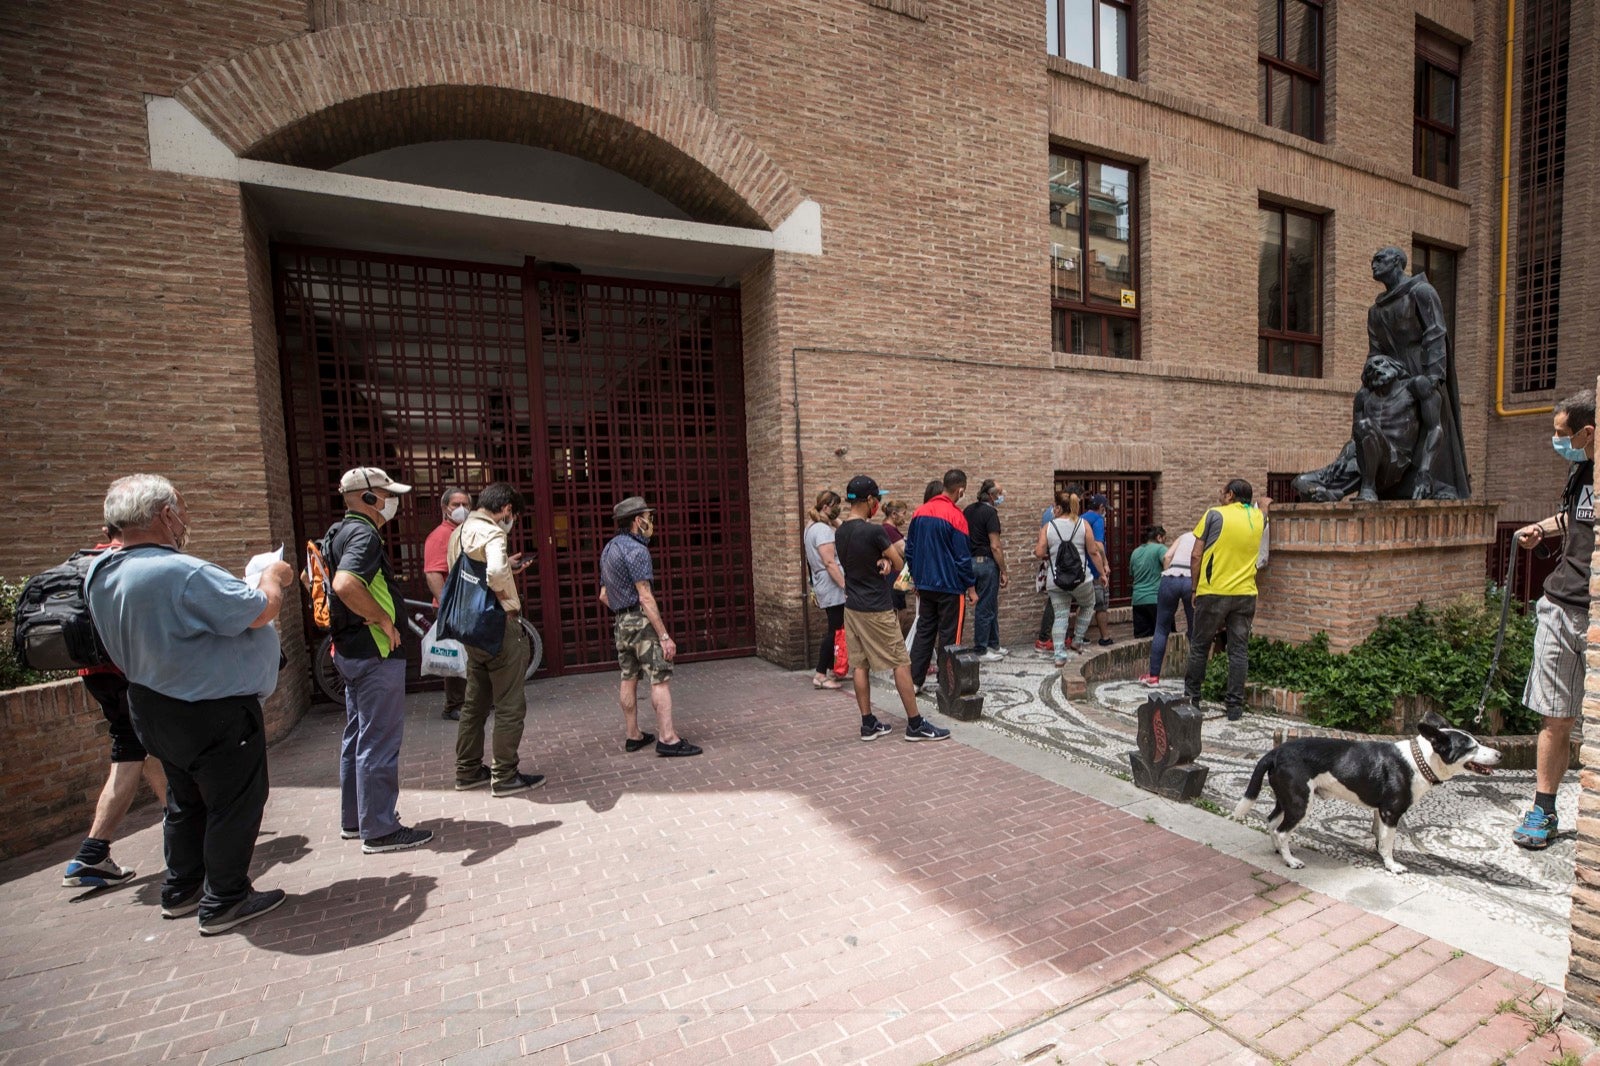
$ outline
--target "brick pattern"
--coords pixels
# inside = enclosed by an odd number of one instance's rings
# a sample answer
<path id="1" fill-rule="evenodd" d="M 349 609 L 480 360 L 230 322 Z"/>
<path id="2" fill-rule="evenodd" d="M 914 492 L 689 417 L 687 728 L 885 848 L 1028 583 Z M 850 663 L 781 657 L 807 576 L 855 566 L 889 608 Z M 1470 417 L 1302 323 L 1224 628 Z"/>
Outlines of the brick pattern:
<path id="1" fill-rule="evenodd" d="M 1272 507 L 1269 533 L 1270 565 L 1258 574 L 1259 597 L 1254 632 L 1273 639 L 1302 642 L 1324 630 L 1333 652 L 1347 651 L 1369 636 L 1381 616 L 1402 615 L 1420 602 L 1436 606 L 1482 591 L 1484 552 L 1495 536 L 1495 504 L 1472 501 L 1385 502 L 1369 504 L 1294 504 Z"/>
<path id="2" fill-rule="evenodd" d="M 718 1062 L 900 1064 L 938 1060 L 1140 977 L 1254 1050 L 1320 1045 L 1408 1048 L 1422 1036 L 1494 1059 L 1529 1047 L 1588 1050 L 1572 1033 L 1557 1029 L 1535 1040 L 1529 1020 L 1499 1005 L 1536 999 L 1537 986 L 1484 963 L 961 745 L 857 742 L 849 697 L 811 691 L 806 678 L 751 660 L 686 667 L 673 680 L 680 728 L 708 750 L 696 760 L 623 753 L 613 677 L 599 674 L 533 685 L 523 767 L 551 775 L 544 789 L 508 799 L 452 790 L 454 725 L 439 720 L 437 695 L 412 697 L 401 766 L 404 817 L 438 833 L 435 844 L 409 853 L 369 857 L 338 837 L 336 759 L 341 716 L 318 713 L 270 752 L 273 787 L 251 876 L 292 893 L 284 908 L 223 938 L 200 939 L 191 920 L 161 921 L 156 909 L 160 826 L 152 810 L 134 814 L 116 855 L 142 872 L 133 885 L 70 902 L 58 879 L 73 839 L 0 865 L 0 1019 L 8 1061 L 420 1061 L 530 1059 L 537 1062 L 695 1066 Z M 1346 1061 L 1328 1046 L 1305 1062 Z M 793 753 L 796 728 L 808 738 L 804 759 Z"/>
<path id="3" fill-rule="evenodd" d="M 1571 951 L 1566 987 L 1571 1015 L 1589 1025 L 1600 1026 L 1600 769 L 1600 699 L 1600 570 L 1591 565 L 1591 609 L 1587 640 L 1585 684 L 1581 723 L 1574 731 L 1574 739 L 1580 742 L 1580 791 L 1574 883 L 1571 904 Z"/>

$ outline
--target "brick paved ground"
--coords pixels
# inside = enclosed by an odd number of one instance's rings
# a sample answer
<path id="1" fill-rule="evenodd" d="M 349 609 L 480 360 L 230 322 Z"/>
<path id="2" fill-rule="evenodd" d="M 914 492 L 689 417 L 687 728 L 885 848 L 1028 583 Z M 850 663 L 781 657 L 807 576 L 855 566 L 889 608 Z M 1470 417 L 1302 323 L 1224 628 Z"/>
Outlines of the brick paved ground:
<path id="1" fill-rule="evenodd" d="M 0 1062 L 490 1062 L 526 1056 L 530 1062 L 611 1064 L 1020 1062 L 1231 1061 L 1541 1063 L 1590 1054 L 1588 1040 L 1545 1022 L 1556 995 L 1529 981 L 1164 831 L 958 742 L 859 744 L 848 696 L 813 692 L 803 677 L 750 660 L 685 667 L 675 685 L 684 733 L 708 748 L 705 757 L 678 762 L 622 753 L 610 677 L 563 679 L 534 685 L 524 767 L 552 775 L 546 789 L 506 799 L 451 790 L 451 725 L 436 718 L 436 697 L 413 697 L 403 768 L 402 815 L 439 833 L 426 850 L 372 857 L 338 838 L 334 758 L 340 721 L 321 707 L 271 753 L 274 788 L 257 854 L 257 884 L 290 891 L 286 907 L 234 933 L 202 940 L 191 920 L 163 922 L 156 911 L 160 840 L 151 814 L 138 815 L 114 854 L 142 872 L 132 886 L 82 898 L 57 886 L 72 840 L 0 866 Z"/>

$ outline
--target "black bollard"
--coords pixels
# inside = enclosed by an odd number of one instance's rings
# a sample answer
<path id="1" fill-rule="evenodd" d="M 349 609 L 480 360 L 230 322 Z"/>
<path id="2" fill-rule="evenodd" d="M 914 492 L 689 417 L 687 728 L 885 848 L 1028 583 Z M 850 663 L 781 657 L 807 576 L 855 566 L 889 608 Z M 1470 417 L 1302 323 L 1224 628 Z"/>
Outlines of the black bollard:
<path id="1" fill-rule="evenodd" d="M 979 692 L 980 676 L 978 653 L 968 645 L 948 645 L 941 649 L 939 660 L 937 698 L 938 707 L 941 714 L 959 721 L 968 722 L 977 720 L 981 717 L 984 698 Z"/>
<path id="2" fill-rule="evenodd" d="M 1179 697 L 1152 695 L 1138 710 L 1137 751 L 1129 753 L 1134 783 L 1139 787 L 1176 800 L 1191 800 L 1200 795 L 1209 769 L 1194 762 L 1201 752 L 1202 742 L 1201 733 L 1202 713 Z"/>

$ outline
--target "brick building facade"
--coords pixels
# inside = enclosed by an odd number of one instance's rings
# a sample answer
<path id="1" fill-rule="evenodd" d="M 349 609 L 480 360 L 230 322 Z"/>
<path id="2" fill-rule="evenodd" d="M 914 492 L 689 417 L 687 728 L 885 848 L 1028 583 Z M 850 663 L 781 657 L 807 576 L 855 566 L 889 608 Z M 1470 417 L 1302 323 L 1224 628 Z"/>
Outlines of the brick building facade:
<path id="1" fill-rule="evenodd" d="M 6 137 L 2 484 L 27 517 L 0 547 L 0 574 L 29 573 L 94 536 L 106 481 L 133 468 L 167 473 L 187 494 L 199 553 L 237 566 L 253 551 L 317 531 L 327 471 L 373 461 L 433 492 L 449 477 L 511 473 L 545 501 L 527 546 L 550 554 L 531 575 L 556 669 L 592 666 L 561 631 L 596 626 L 583 564 L 615 491 L 641 485 L 662 497 L 662 545 L 718 592 L 674 591 L 686 649 L 802 662 L 806 620 L 799 538 L 803 501 L 863 470 L 906 497 L 952 464 L 1007 486 L 1006 550 L 1024 556 L 1058 473 L 1143 485 L 1143 517 L 1188 526 L 1231 475 L 1257 482 L 1323 465 L 1341 447 L 1363 358 L 1372 251 L 1394 243 L 1454 276 L 1454 348 L 1476 493 L 1505 501 L 1504 520 L 1549 513 L 1562 471 L 1545 444 L 1547 416 L 1496 413 L 1501 156 L 1507 5 L 1493 0 L 1264 0 L 1036 0 L 977 5 L 935 0 L 281 0 L 130 4 L 8 4 L 0 14 L 0 123 Z M 442 260 L 492 266 L 522 290 L 527 391 L 492 416 L 460 407 L 484 361 L 438 340 L 437 395 L 396 371 L 363 385 L 296 387 L 289 367 L 286 248 L 339 248 L 345 269 L 391 275 Z M 705 357 L 739 359 L 743 428 L 740 480 L 709 505 L 693 488 L 727 463 L 683 396 L 651 406 L 647 383 L 590 404 L 580 443 L 555 447 L 552 352 L 601 342 L 561 325 L 563 282 L 537 265 L 638 280 L 606 332 L 612 354 L 661 342 L 686 366 L 696 339 L 639 342 L 644 303 L 685 288 L 737 295 L 738 335 L 704 340 Z M 1596 377 L 1595 183 L 1571 181 L 1508 216 L 1513 284 L 1521 248 L 1536 258 L 1559 231 L 1560 306 L 1510 304 L 1507 362 L 1516 370 L 1519 308 L 1558 320 L 1562 357 L 1544 377 L 1508 374 L 1501 408 L 1536 408 Z M 1593 112 L 1559 110 L 1524 41 L 1513 50 L 1512 181 L 1520 188 L 1527 158 L 1557 158 L 1578 175 L 1600 149 Z M 1530 0 L 1517 22 L 1554 18 L 1572 46 L 1539 45 L 1574 100 L 1600 90 L 1593 4 Z M 1424 52 L 1442 78 L 1444 146 L 1418 162 L 1418 69 Z M 371 289 L 341 314 L 350 350 L 305 354 L 333 376 L 379 359 L 356 332 Z M 454 421 L 522 432 L 521 452 L 433 446 Z M 1023 640 L 1039 606 L 1024 579 L 1002 596 L 1002 637 Z M 275 733 L 291 725 L 309 695 L 304 670 L 291 670 L 272 708 Z M 425 496 L 395 530 L 402 562 L 434 518 Z M 666 439 L 633 481 L 626 449 L 644 436 Z M 377 413 L 361 424 L 341 413 L 359 393 Z M 719 637 L 709 618 L 728 611 L 749 622 Z M 309 310 L 307 337 L 330 332 L 327 310 Z M 286 645 L 299 657 L 302 619 L 285 619 Z M 591 401 L 611 380 L 579 382 Z"/>

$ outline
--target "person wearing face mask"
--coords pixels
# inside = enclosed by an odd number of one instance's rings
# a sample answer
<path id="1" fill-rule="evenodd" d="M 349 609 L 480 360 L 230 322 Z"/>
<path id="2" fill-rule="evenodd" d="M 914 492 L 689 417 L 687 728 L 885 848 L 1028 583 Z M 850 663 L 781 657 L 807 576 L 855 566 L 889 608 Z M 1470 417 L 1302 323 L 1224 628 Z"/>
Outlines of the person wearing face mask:
<path id="1" fill-rule="evenodd" d="M 1009 586 L 1006 559 L 1000 536 L 1001 526 L 997 508 L 1004 500 L 1003 490 L 993 479 L 982 482 L 976 501 L 964 510 L 969 532 L 969 544 L 976 580 L 977 601 L 974 613 L 974 646 L 983 661 L 994 662 L 1002 660 L 1009 652 L 1000 645 L 998 626 L 998 591 Z"/>
<path id="2" fill-rule="evenodd" d="M 658 757 L 689 757 L 701 755 L 703 749 L 680 736 L 675 730 L 670 682 L 678 646 L 668 633 L 653 591 L 653 565 L 648 544 L 655 530 L 653 511 L 642 496 L 629 496 L 612 508 L 616 534 L 601 552 L 599 601 L 613 613 L 614 639 L 621 675 L 619 702 L 625 725 L 624 752 L 635 753 L 653 744 Z M 638 723 L 637 688 L 641 676 L 647 681 L 659 735 L 641 731 Z"/>
<path id="3" fill-rule="evenodd" d="M 120 530 L 121 546 L 97 557 L 84 578 L 90 614 L 111 658 L 126 675 L 128 712 L 137 737 L 165 771 L 164 849 L 167 871 L 160 892 L 162 917 L 173 919 L 198 912 L 199 933 L 212 936 L 270 912 L 285 901 L 283 890 L 255 891 L 248 872 L 269 789 L 262 702 L 277 687 L 280 647 L 275 621 L 295 576 L 286 562 L 273 562 L 255 588 L 213 564 L 184 553 L 191 531 L 185 502 L 167 478 L 139 473 L 115 481 L 106 494 L 103 510 L 106 527 Z"/>
<path id="4" fill-rule="evenodd" d="M 441 494 L 442 521 L 427 537 L 424 548 L 424 578 L 430 590 L 434 606 L 438 605 L 449 570 L 448 545 L 453 531 L 465 522 L 471 508 L 471 497 L 465 489 L 450 485 Z M 465 700 L 466 678 L 444 677 L 445 706 L 441 717 L 446 720 L 459 720 L 461 707 Z"/>
<path id="5" fill-rule="evenodd" d="M 503 637 L 498 651 L 467 645 L 468 667 L 466 693 L 459 720 L 456 748 L 455 789 L 466 790 L 489 785 L 493 796 L 504 797 L 544 785 L 545 775 L 520 773 L 518 749 L 523 735 L 527 706 L 524 684 L 531 648 L 518 620 L 522 607 L 514 575 L 524 567 L 523 553 L 509 553 L 508 536 L 526 504 L 521 493 L 507 482 L 490 483 L 480 494 L 478 506 L 451 536 L 447 555 L 451 569 L 462 554 L 485 565 L 487 583 L 505 614 Z M 494 720 L 492 731 L 492 767 L 483 765 L 485 725 L 492 707 Z"/>
<path id="6" fill-rule="evenodd" d="M 912 680 L 921 695 L 937 649 L 959 642 L 965 608 L 977 603 L 976 578 L 970 551 L 969 531 L 966 519 L 957 504 L 966 491 L 967 477 L 960 469 L 950 469 L 942 479 L 943 491 L 917 509 L 908 527 L 903 551 L 918 593 L 918 621 L 910 654 Z"/>
<path id="7" fill-rule="evenodd" d="M 807 514 L 808 521 L 803 533 L 803 547 L 810 575 L 813 601 L 826 615 L 828 626 L 820 641 L 813 680 L 813 689 L 838 689 L 842 687 L 834 676 L 835 646 L 838 633 L 842 630 L 845 598 L 845 577 L 837 559 L 834 538 L 842 507 L 841 497 L 833 490 L 824 490 L 815 497 L 814 506 Z"/>
<path id="8" fill-rule="evenodd" d="M 361 840 L 364 854 L 409 850 L 429 841 L 433 833 L 403 826 L 397 811 L 400 749 L 403 737 L 406 664 L 397 623 L 403 597 L 378 530 L 397 515 L 401 498 L 413 487 L 396 481 L 380 468 L 360 467 L 345 472 L 338 485 L 347 511 L 324 539 L 333 595 L 329 601 L 335 666 L 345 683 L 346 719 L 340 754 L 341 837 Z"/>
<path id="9" fill-rule="evenodd" d="M 1559 831 L 1554 796 L 1569 765 L 1569 744 L 1574 723 L 1581 714 L 1585 683 L 1585 655 L 1590 612 L 1590 570 L 1595 538 L 1594 521 L 1595 394 L 1587 389 L 1557 403 L 1553 410 L 1553 448 L 1570 466 L 1559 513 L 1516 530 L 1519 547 L 1533 550 L 1556 538 L 1562 539 L 1560 562 L 1545 580 L 1542 597 L 1537 601 L 1533 659 L 1521 702 L 1542 716 L 1536 751 L 1536 792 L 1534 804 L 1513 833 L 1513 842 L 1528 850 L 1542 850 Z"/>

